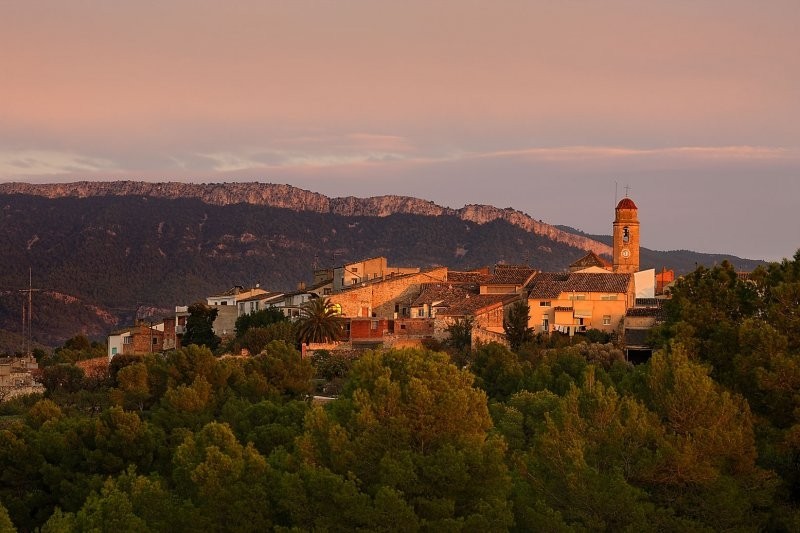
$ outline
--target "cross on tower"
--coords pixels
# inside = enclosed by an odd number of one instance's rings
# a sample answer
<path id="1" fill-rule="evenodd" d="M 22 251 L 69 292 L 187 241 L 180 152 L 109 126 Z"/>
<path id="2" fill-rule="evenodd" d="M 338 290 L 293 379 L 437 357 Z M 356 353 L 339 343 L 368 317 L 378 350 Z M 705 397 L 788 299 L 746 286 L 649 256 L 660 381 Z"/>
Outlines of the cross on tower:
<path id="1" fill-rule="evenodd" d="M 628 197 L 629 197 L 629 191 L 632 187 L 630 185 L 626 184 L 624 188 L 625 190 L 625 196 Z"/>

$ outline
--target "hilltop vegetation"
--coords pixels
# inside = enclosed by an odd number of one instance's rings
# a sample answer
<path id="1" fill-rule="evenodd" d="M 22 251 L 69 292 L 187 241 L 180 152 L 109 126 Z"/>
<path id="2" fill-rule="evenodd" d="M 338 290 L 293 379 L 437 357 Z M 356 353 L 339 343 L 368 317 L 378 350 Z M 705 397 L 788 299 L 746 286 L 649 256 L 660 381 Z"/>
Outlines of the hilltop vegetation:
<path id="1" fill-rule="evenodd" d="M 621 351 L 609 344 L 572 344 L 559 336 L 535 338 L 514 352 L 493 343 L 466 354 L 411 350 L 367 353 L 355 360 L 325 353 L 311 362 L 282 340 L 269 343 L 257 357 L 216 359 L 209 351 L 193 346 L 161 355 L 116 358 L 108 376 L 85 376 L 71 364 L 54 362 L 45 369 L 46 398 L 29 397 L 2 404 L 0 423 L 0 500 L 18 529 L 50 531 L 102 530 L 137 531 L 253 531 L 278 530 L 621 531 L 800 530 L 800 438 L 800 251 L 793 259 L 757 272 L 744 282 L 730 265 L 698 270 L 678 283 L 663 326 L 652 338 L 659 351 L 646 365 L 627 365 Z M 308 402 L 317 380 L 343 379 L 340 398 L 321 406 Z M 93 349 L 77 339 L 71 347 Z"/>

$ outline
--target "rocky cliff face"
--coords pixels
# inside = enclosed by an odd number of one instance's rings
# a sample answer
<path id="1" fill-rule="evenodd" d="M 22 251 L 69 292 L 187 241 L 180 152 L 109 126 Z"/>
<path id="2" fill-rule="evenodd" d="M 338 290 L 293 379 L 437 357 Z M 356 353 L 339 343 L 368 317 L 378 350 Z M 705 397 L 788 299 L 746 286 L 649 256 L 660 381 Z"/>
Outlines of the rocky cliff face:
<path id="1" fill-rule="evenodd" d="M 390 195 L 366 198 L 348 197 L 332 198 L 288 185 L 255 183 L 192 184 L 188 183 L 166 182 L 161 183 L 128 181 L 112 182 L 83 182 L 55 184 L 0 183 L 0 194 L 24 194 L 41 196 L 49 198 L 72 197 L 83 198 L 97 196 L 141 196 L 173 199 L 180 198 L 194 198 L 213 205 L 226 205 L 243 203 L 322 213 L 332 213 L 345 216 L 366 216 L 383 217 L 398 213 L 404 213 L 428 216 L 453 215 L 467 221 L 483 224 L 502 219 L 529 232 L 581 249 L 601 254 L 611 254 L 611 247 L 598 241 L 569 233 L 534 219 L 523 212 L 508 208 L 502 209 L 486 205 L 468 205 L 456 210 L 440 206 L 432 202 L 412 197 Z"/>

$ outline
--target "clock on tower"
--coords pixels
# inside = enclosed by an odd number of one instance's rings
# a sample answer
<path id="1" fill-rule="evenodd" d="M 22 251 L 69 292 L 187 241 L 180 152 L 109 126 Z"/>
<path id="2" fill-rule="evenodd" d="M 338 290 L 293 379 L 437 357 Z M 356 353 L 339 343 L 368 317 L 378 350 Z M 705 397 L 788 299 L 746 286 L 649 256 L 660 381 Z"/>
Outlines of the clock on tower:
<path id="1" fill-rule="evenodd" d="M 615 219 L 613 225 L 613 272 L 626 273 L 639 272 L 639 232 L 638 209 L 633 200 L 626 196 L 617 205 L 615 211 Z"/>

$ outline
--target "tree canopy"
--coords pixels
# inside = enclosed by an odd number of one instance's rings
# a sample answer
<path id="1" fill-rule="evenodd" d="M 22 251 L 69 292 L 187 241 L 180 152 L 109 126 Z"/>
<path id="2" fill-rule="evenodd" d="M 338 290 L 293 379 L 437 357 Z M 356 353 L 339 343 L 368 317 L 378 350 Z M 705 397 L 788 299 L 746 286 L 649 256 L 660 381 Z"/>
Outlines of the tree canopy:
<path id="1" fill-rule="evenodd" d="M 782 329 L 792 321 L 793 286 L 800 277 L 799 256 L 743 277 L 727 265 L 699 270 L 677 282 L 664 325 L 652 339 L 659 349 L 647 363 L 631 366 L 615 345 L 537 338 L 516 351 L 497 344 L 480 345 L 469 356 L 469 365 L 454 365 L 452 355 L 421 349 L 371 351 L 347 358 L 329 351 L 305 360 L 292 343 L 273 339 L 252 357 L 215 357 L 208 348 L 194 345 L 171 352 L 119 359 L 104 380 L 84 375 L 68 361 L 47 366 L 45 394 L 0 402 L 0 529 L 27 531 L 263 531 L 267 530 L 526 531 L 797 531 L 800 527 L 800 419 L 800 355 L 794 343 L 798 332 Z M 318 380 L 336 382 L 338 397 L 320 405 L 311 399 Z M 718 321 L 723 336 L 709 321 Z"/>

